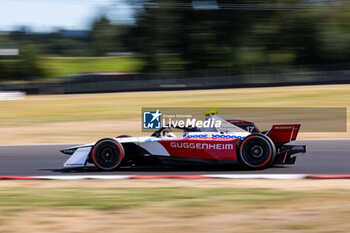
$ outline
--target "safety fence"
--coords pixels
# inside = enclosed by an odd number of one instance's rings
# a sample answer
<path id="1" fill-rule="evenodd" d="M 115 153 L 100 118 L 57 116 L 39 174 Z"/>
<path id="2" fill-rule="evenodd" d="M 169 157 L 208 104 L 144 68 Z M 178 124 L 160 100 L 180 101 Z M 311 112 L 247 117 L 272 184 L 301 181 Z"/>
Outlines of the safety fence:
<path id="1" fill-rule="evenodd" d="M 22 91 L 28 94 L 61 94 L 84 93 L 114 92 L 137 91 L 151 91 L 174 90 L 206 89 L 219 88 L 234 88 L 249 87 L 272 86 L 302 85 L 319 84 L 335 84 L 350 83 L 350 69 L 344 69 L 340 70 L 301 71 L 291 72 L 260 73 L 240 74 L 233 74 L 226 70 L 208 70 L 192 72 L 169 72 L 153 73 L 131 74 L 108 74 L 104 73 L 94 74 L 86 74 L 78 75 L 63 79 L 63 82 L 53 83 L 34 83 L 24 84 L 0 85 L 0 91 Z"/>

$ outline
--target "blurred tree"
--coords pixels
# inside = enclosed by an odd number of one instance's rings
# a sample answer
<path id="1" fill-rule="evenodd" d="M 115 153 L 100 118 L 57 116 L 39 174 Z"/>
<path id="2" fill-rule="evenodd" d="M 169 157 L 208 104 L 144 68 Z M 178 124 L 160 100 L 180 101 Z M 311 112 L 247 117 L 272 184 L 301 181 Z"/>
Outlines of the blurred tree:
<path id="1" fill-rule="evenodd" d="M 314 13 L 316 19 L 317 17 L 316 24 L 318 30 L 318 34 L 319 40 L 321 44 L 320 49 L 320 53 L 324 62 L 331 63 L 350 63 L 350 2 L 345 2 L 347 3 L 343 3 L 344 8 L 336 11 L 325 11 L 327 10 L 315 12 Z"/>
<path id="2" fill-rule="evenodd" d="M 33 46 L 25 46 L 20 49 L 20 58 L 16 64 L 15 66 L 14 75 L 13 77 L 15 77 L 19 80 L 31 80 L 43 77 L 45 76 L 45 73 L 43 68 L 39 66 L 38 58 L 35 51 L 35 47 Z"/>
<path id="3" fill-rule="evenodd" d="M 266 21 L 272 21 L 276 15 L 274 11 L 264 10 L 253 11 L 241 10 L 229 10 L 224 7 L 228 4 L 257 3 L 257 1 L 217 0 L 215 6 L 199 9 L 192 8 L 193 1 L 189 0 L 181 1 L 181 5 L 175 5 L 179 2 L 172 0 L 156 0 L 147 2 L 148 5 L 153 4 L 159 7 L 145 7 L 137 16 L 137 25 L 140 50 L 146 57 L 146 70 L 155 70 L 198 69 L 231 67 L 239 64 L 240 57 L 239 52 L 242 47 L 249 46 L 255 48 L 264 46 L 264 42 L 268 38 L 257 38 L 253 35 L 251 28 L 257 24 L 261 24 Z M 263 63 L 266 59 L 260 59 Z"/>
<path id="4" fill-rule="evenodd" d="M 120 45 L 118 37 L 118 31 L 117 31 L 115 26 L 111 24 L 107 17 L 103 16 L 94 22 L 91 31 L 91 36 L 92 48 L 94 52 L 95 55 L 99 56 L 104 55 L 108 52 L 112 52 L 116 51 L 119 46 L 120 48 Z"/>
<path id="5" fill-rule="evenodd" d="M 19 59 L 0 60 L 0 80 L 32 80 L 43 77 L 45 76 L 45 72 L 43 68 L 39 66 L 38 58 L 35 52 L 35 48 L 32 46 L 25 46 L 20 49 L 20 55 Z"/>
<path id="6" fill-rule="evenodd" d="M 270 0 L 213 0 L 209 1 L 191 0 L 132 0 L 128 1 L 136 7 L 136 25 L 115 25 L 105 16 L 98 17 L 92 25 L 90 31 L 75 32 L 61 29 L 48 33 L 34 33 L 25 27 L 21 27 L 8 34 L 0 34 L 0 43 L 19 46 L 23 48 L 29 45 L 35 47 L 35 51 L 41 55 L 74 56 L 102 56 L 109 52 L 134 52 L 142 54 L 145 61 L 144 71 L 181 70 L 187 70 L 221 68 L 228 68 L 233 69 L 238 73 L 248 72 L 250 68 L 263 67 L 264 71 L 277 70 L 280 65 L 308 65 L 350 63 L 350 3 L 343 1 Z M 0 78 L 11 77 L 10 73 L 17 72 L 18 77 L 22 76 L 28 78 L 36 76 L 40 77 L 42 69 L 37 66 L 36 57 L 32 57 L 24 51 L 19 61 L 0 61 Z M 18 75 L 22 70 L 28 70 L 29 73 Z M 68 36 L 77 32 L 80 36 Z"/>
<path id="7" fill-rule="evenodd" d="M 17 41 L 29 39 L 28 37 L 30 30 L 29 28 L 25 26 L 20 26 L 22 27 L 19 27 L 15 30 L 10 32 L 9 37 L 12 40 Z"/>
<path id="8" fill-rule="evenodd" d="M 206 1 L 207 6 L 200 9 L 192 6 L 195 1 L 185 0 L 180 2 L 173 0 L 151 0 L 146 2 L 145 7 L 137 16 L 138 49 L 145 55 L 146 65 L 145 70 L 183 70 L 231 67 L 244 71 L 247 67 L 254 66 L 299 65 L 342 63 L 350 61 L 350 3 L 336 1 L 326 2 L 317 2 L 297 0 L 271 0 L 267 1 L 259 0 L 228 0 Z M 343 8 L 333 8 L 337 4 L 343 4 Z"/>

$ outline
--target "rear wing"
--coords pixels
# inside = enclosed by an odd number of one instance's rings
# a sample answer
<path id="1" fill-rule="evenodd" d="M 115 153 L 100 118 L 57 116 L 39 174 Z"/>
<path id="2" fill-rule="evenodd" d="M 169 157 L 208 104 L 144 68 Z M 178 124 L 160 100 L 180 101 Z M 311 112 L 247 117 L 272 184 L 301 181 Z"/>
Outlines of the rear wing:
<path id="1" fill-rule="evenodd" d="M 296 140 L 297 135 L 299 131 L 301 125 L 299 124 L 283 124 L 279 125 L 273 125 L 271 129 L 271 130 L 268 131 L 266 135 L 275 143 L 288 143 L 288 142 Z"/>

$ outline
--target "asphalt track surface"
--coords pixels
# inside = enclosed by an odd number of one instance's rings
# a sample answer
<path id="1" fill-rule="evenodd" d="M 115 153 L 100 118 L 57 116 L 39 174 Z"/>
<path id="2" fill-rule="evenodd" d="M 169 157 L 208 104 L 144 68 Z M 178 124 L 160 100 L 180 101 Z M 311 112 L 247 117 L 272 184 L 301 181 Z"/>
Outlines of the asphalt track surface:
<path id="1" fill-rule="evenodd" d="M 238 167 L 224 167 L 220 166 L 212 167 L 187 167 L 183 168 L 175 167 L 141 167 L 123 168 L 117 171 L 105 172 L 100 171 L 93 167 L 81 169 L 73 169 L 63 168 L 62 164 L 70 156 L 62 154 L 59 150 L 68 146 L 62 145 L 4 146 L 0 146 L 0 176 L 35 176 L 58 175 L 155 175 L 168 175 L 199 174 L 350 174 L 350 140 L 307 140 L 303 141 L 298 141 L 293 144 L 303 144 L 307 145 L 307 153 L 298 155 L 295 165 L 280 165 L 262 170 L 249 170 Z"/>

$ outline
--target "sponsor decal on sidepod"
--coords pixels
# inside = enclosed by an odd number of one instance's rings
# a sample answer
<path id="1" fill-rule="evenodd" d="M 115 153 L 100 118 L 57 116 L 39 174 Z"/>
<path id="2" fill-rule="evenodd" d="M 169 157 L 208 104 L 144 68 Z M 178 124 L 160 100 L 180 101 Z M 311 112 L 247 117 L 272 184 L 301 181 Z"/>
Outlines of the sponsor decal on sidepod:
<path id="1" fill-rule="evenodd" d="M 171 142 L 170 145 L 171 147 L 176 148 L 185 148 L 203 150 L 203 149 L 226 150 L 233 150 L 234 148 L 235 147 L 231 144 L 222 144 L 218 143 L 216 144 L 200 143 L 196 143 L 178 142 Z"/>

